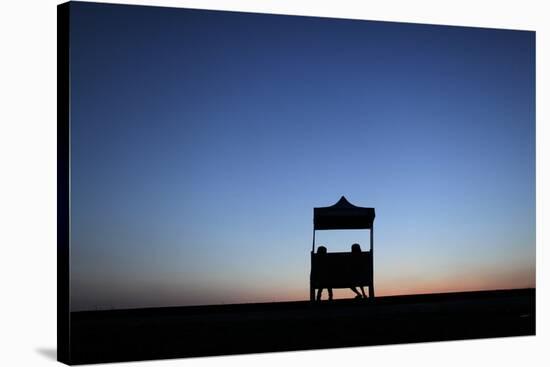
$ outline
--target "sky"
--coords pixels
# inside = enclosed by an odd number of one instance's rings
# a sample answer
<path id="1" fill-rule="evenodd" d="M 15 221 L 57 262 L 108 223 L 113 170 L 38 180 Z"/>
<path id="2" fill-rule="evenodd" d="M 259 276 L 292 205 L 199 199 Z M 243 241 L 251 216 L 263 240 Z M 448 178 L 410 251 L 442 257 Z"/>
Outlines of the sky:
<path id="1" fill-rule="evenodd" d="M 334 205 L 343 194 L 353 205 L 376 208 L 374 269 L 376 296 L 492 289 L 535 287 L 535 32 L 304 17 L 83 3 L 72 3 L 70 20 L 71 110 L 71 310 L 82 310 L 303 300 L 308 299 L 313 208 Z M 317 231 L 316 240 L 330 251 L 348 251 L 355 241 L 368 248 L 369 231 Z M 353 297 L 351 290 L 340 290 L 335 297 Z"/>

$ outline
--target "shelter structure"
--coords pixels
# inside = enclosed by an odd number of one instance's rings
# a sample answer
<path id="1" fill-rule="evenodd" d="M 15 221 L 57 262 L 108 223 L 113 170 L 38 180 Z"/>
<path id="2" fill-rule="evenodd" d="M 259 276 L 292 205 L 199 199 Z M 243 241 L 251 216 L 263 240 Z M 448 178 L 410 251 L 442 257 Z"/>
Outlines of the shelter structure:
<path id="1" fill-rule="evenodd" d="M 343 195 L 338 202 L 331 206 L 314 208 L 313 229 L 313 240 L 311 254 L 310 293 L 310 301 L 315 300 L 315 290 L 326 288 L 348 288 L 361 286 L 368 287 L 370 299 L 374 298 L 374 284 L 373 269 L 374 231 L 373 224 L 375 216 L 375 208 L 354 206 Z M 317 230 L 345 230 L 348 229 L 352 230 L 361 229 L 370 230 L 370 246 L 369 251 L 363 251 L 359 253 L 343 252 L 331 252 L 323 254 L 315 253 L 315 235 Z"/>

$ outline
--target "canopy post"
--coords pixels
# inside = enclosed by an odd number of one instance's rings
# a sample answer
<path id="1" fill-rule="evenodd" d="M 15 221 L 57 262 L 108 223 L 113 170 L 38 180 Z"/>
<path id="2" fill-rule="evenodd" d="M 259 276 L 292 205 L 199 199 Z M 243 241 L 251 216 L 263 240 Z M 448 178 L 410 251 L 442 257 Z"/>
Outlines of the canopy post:
<path id="1" fill-rule="evenodd" d="M 373 237 L 374 225 L 372 225 L 370 231 L 370 249 L 371 255 L 373 251 L 374 241 Z"/>
<path id="2" fill-rule="evenodd" d="M 315 227 L 313 230 L 313 234 L 312 249 L 312 253 L 316 252 L 315 251 Z"/>
<path id="3" fill-rule="evenodd" d="M 369 299 L 374 299 L 375 295 L 374 286 L 374 256 L 373 252 L 374 244 L 374 234 L 373 236 L 374 228 L 374 224 L 372 223 L 370 231 L 370 258 L 371 264 L 370 268 L 371 274 L 370 274 L 369 295 Z"/>
<path id="4" fill-rule="evenodd" d="M 313 272 L 313 260 L 315 248 L 315 225 L 314 223 L 313 233 L 312 246 L 312 250 L 310 255 L 311 263 L 310 282 L 310 300 L 312 303 L 315 299 L 315 290 L 313 286 L 312 278 Z"/>

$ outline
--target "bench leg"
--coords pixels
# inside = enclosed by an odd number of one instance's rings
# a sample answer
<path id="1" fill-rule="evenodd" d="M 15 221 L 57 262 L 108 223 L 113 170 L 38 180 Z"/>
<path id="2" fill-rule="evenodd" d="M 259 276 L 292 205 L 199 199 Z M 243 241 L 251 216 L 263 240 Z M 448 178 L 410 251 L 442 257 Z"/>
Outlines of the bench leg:
<path id="1" fill-rule="evenodd" d="M 315 301 L 315 290 L 311 285 L 310 288 L 310 301 L 313 301 L 311 302 Z"/>
<path id="2" fill-rule="evenodd" d="M 375 297 L 375 295 L 374 286 L 372 282 L 369 286 L 369 299 L 374 299 Z"/>

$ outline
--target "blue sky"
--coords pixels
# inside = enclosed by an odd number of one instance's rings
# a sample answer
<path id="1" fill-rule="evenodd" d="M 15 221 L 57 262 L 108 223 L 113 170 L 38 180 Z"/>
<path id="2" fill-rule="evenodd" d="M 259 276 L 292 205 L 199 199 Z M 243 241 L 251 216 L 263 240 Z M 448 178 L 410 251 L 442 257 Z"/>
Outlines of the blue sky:
<path id="1" fill-rule="evenodd" d="M 313 207 L 333 205 L 343 194 L 355 205 L 375 207 L 375 279 L 378 295 L 403 294 L 535 286 L 535 32 L 174 9 L 73 3 L 71 11 L 71 260 L 72 310 L 91 309 L 294 300 L 308 298 L 309 254 L 311 243 Z M 346 251 L 355 240 L 367 246 L 368 232 L 318 232 L 317 239 L 332 251 Z"/>

